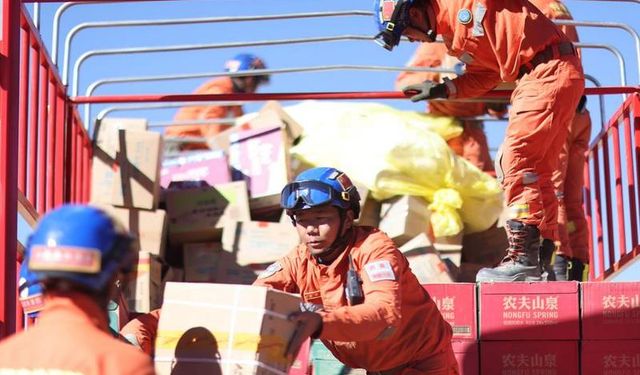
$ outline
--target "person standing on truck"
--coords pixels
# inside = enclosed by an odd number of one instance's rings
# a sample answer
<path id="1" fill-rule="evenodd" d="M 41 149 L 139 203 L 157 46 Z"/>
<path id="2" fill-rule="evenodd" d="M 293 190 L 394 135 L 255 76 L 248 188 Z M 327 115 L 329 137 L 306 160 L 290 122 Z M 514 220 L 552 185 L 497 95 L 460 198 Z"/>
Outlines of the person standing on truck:
<path id="1" fill-rule="evenodd" d="M 219 77 L 206 82 L 195 90 L 193 94 L 222 94 L 255 93 L 260 86 L 269 83 L 270 75 L 263 75 L 228 77 Z M 190 121 L 214 119 L 222 120 L 227 119 L 232 120 L 243 115 L 242 106 L 238 105 L 224 106 L 215 105 L 211 106 L 187 106 L 180 109 L 174 117 L 174 121 Z M 177 137 L 203 137 L 209 139 L 232 125 L 212 123 L 190 125 L 174 125 L 165 128 L 165 135 Z M 267 69 L 262 59 L 253 54 L 241 53 L 225 63 L 225 71 L 231 73 Z M 206 143 L 180 143 L 180 150 L 209 149 Z"/>
<path id="2" fill-rule="evenodd" d="M 254 284 L 301 295 L 303 311 L 291 315 L 289 319 L 297 323 L 299 327 L 288 348 L 288 355 L 293 358 L 302 344 L 308 337 L 319 338 L 340 361 L 349 367 L 366 369 L 368 374 L 416 375 L 421 374 L 459 374 L 451 343 L 452 330 L 450 325 L 443 319 L 434 302 L 412 273 L 407 260 L 387 235 L 376 228 L 353 225 L 360 212 L 359 193 L 347 175 L 335 168 L 319 167 L 303 171 L 281 191 L 281 205 L 291 219 L 301 243 L 286 256 L 271 265 L 259 275 Z"/>
<path id="3" fill-rule="evenodd" d="M 569 135 L 559 157 L 559 165 L 552 175 L 558 201 L 558 216 L 559 244 L 553 257 L 553 250 L 557 247 L 548 245 L 541 248 L 541 258 L 549 280 L 565 281 L 570 280 L 582 281 L 585 265 L 589 263 L 588 236 L 588 229 L 583 204 L 584 169 L 591 132 L 591 121 L 590 114 L 586 107 L 586 96 L 583 95 L 576 109 L 575 115 L 571 124 Z M 565 5 L 558 0 L 529 0 L 549 19 L 573 20 L 571 13 Z M 567 25 L 559 25 L 561 29 L 571 42 L 576 43 L 580 41 L 575 26 Z"/>
<path id="4" fill-rule="evenodd" d="M 464 102 L 448 101 L 430 101 L 427 106 L 427 112 L 437 116 L 450 116 L 460 119 L 463 129 L 462 135 L 446 141 L 457 155 L 461 156 L 479 169 L 490 173 L 494 172 L 494 167 L 490 153 L 483 122 L 472 118 L 488 114 L 497 118 L 502 118 L 506 112 L 507 106 L 503 103 Z M 406 66 L 413 67 L 427 67 L 458 71 L 464 73 L 464 64 L 460 60 L 446 53 L 446 46 L 442 43 L 421 43 Z M 413 84 L 421 83 L 427 80 L 438 82 L 442 82 L 444 78 L 451 79 L 457 75 L 451 73 L 406 71 L 399 74 L 394 85 L 399 90 Z"/>
<path id="5" fill-rule="evenodd" d="M 388 50 L 392 50 L 404 35 L 411 41 L 434 43 L 437 34 L 441 35 L 450 54 L 465 63 L 467 68 L 465 74 L 441 83 L 429 81 L 407 87 L 402 91 L 414 101 L 437 99 L 461 99 L 482 96 L 502 82 L 518 81 L 511 99 L 509 122 L 503 144 L 496 161 L 497 176 L 503 187 L 509 218 L 506 223 L 509 244 L 505 258 L 494 268 L 481 268 L 476 277 L 476 281 L 532 281 L 541 280 L 539 256 L 543 238 L 552 242 L 558 240 L 558 204 L 551 175 L 557 168 L 560 151 L 565 144 L 576 108 L 584 89 L 584 77 L 581 64 L 573 45 L 560 29 L 527 0 L 497 1 L 473 0 L 376 0 L 375 15 L 380 31 L 375 40 Z"/>
<path id="6" fill-rule="evenodd" d="M 0 342 L 0 373 L 61 373 L 96 374 L 154 374 L 149 358 L 131 346 L 113 338 L 109 332 L 107 321 L 107 305 L 115 290 L 115 280 L 122 274 L 128 274 L 132 269 L 135 252 L 130 235 L 105 212 L 95 207 L 80 205 L 65 205 L 50 212 L 42 218 L 28 241 L 24 260 L 32 276 L 25 278 L 27 284 L 36 282 L 42 286 L 44 305 L 38 316 L 38 322 L 28 330 L 10 337 Z"/>

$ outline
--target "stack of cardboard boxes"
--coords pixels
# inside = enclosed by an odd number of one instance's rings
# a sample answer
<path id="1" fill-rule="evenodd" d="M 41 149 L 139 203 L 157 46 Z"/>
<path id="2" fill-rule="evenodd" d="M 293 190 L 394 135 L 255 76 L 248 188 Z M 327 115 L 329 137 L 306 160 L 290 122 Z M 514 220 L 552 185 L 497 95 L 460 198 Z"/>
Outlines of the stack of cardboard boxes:
<path id="1" fill-rule="evenodd" d="M 114 216 L 137 237 L 137 246 L 139 253 L 134 279 L 129 282 L 124 292 L 128 306 L 119 306 L 133 311 L 146 312 L 161 306 L 161 261 L 165 251 L 166 225 L 166 211 L 158 209 L 160 195 L 159 174 L 163 147 L 161 134 L 147 130 L 147 120 L 135 119 L 103 119 L 96 126 L 92 172 L 91 203 L 103 208 Z"/>

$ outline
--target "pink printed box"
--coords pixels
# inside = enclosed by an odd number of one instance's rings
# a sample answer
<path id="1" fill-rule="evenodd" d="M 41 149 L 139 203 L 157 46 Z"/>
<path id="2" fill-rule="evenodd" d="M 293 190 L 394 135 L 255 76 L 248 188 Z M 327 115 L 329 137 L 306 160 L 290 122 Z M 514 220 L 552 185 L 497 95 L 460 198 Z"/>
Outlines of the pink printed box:
<path id="1" fill-rule="evenodd" d="M 476 290 L 476 283 L 435 283 L 433 284 L 423 284 L 423 286 L 428 292 L 438 307 L 445 320 L 453 327 L 453 340 L 477 340 L 477 329 L 476 300 L 475 296 Z"/>
<path id="2" fill-rule="evenodd" d="M 479 318 L 480 324 L 479 328 L 481 340 L 568 340 L 579 339 L 579 313 L 578 282 L 513 282 L 511 283 L 481 283 L 479 287 L 479 299 L 480 309 Z"/>
<path id="3" fill-rule="evenodd" d="M 583 340 L 581 346 L 581 361 L 582 375 L 633 375 L 640 374 L 640 340 Z"/>
<path id="4" fill-rule="evenodd" d="M 477 375 L 480 373 L 479 352 L 478 343 L 474 341 L 470 341 L 466 340 L 462 341 L 454 340 L 452 344 L 454 352 L 459 369 L 459 373 L 463 375 Z"/>
<path id="5" fill-rule="evenodd" d="M 579 375 L 578 341 L 481 341 L 480 346 L 480 353 L 481 373 L 492 375 Z"/>
<path id="6" fill-rule="evenodd" d="M 230 136 L 229 161 L 232 168 L 232 177 L 233 181 L 246 180 L 251 198 L 275 195 L 279 196 L 280 192 L 289 180 L 289 156 L 286 135 L 280 125 L 258 129 L 244 130 Z M 275 205 L 280 202 L 276 200 Z"/>
<path id="7" fill-rule="evenodd" d="M 588 282 L 582 284 L 582 336 L 584 340 L 600 339 L 598 340 L 619 339 L 640 340 L 640 282 Z"/>
<path id="8" fill-rule="evenodd" d="M 160 174 L 161 178 L 161 186 L 167 188 L 172 181 L 205 181 L 211 186 L 218 184 L 231 182 L 231 175 L 227 157 L 222 150 L 213 151 L 197 152 L 174 158 L 163 161 Z"/>

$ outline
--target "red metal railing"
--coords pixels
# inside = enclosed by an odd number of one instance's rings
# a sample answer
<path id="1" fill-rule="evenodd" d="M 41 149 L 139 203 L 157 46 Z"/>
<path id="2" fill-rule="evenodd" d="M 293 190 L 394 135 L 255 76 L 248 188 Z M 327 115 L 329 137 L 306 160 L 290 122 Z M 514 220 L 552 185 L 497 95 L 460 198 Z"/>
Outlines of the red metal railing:
<path id="1" fill-rule="evenodd" d="M 640 254 L 638 218 L 640 198 L 640 96 L 638 91 L 629 97 L 611 119 L 608 125 L 594 140 L 590 146 L 585 173 L 585 206 L 591 238 L 590 260 L 591 258 L 590 280 L 604 280 L 613 275 Z"/>
<path id="2" fill-rule="evenodd" d="M 16 280 L 17 218 L 18 193 L 26 197 L 19 202 L 39 215 L 67 201 L 88 202 L 92 151 L 91 142 L 73 105 L 70 101 L 62 84 L 56 68 L 25 9 L 21 7 L 19 2 L 5 1 L 2 5 L 2 32 L 0 41 L 0 179 L 0 238 L 0 338 L 20 327 L 21 319 L 16 319 Z"/>

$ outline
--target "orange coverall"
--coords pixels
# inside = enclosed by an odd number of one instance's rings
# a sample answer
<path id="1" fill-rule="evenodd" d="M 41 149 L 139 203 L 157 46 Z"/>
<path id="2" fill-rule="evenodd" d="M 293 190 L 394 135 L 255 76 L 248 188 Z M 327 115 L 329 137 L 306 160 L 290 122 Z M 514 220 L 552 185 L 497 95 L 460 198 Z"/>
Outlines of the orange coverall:
<path id="1" fill-rule="evenodd" d="M 452 329 L 441 315 L 433 301 L 411 272 L 408 262 L 385 233 L 371 227 L 355 227 L 351 233 L 350 245 L 329 265 L 319 264 L 304 245 L 300 245 L 258 277 L 254 285 L 268 286 L 291 293 L 299 293 L 305 304 L 312 304 L 319 308 L 323 323 L 320 339 L 339 360 L 350 367 L 378 371 L 400 368 L 393 373 L 398 375 L 439 374 L 458 374 L 457 366 L 451 345 Z M 365 299 L 363 304 L 348 307 L 344 288 L 349 267 L 349 255 L 351 255 L 355 269 L 362 279 Z M 379 269 L 383 270 L 381 274 L 374 273 Z"/>
<path id="2" fill-rule="evenodd" d="M 575 114 L 567 141 L 560 154 L 558 169 L 553 173 L 552 177 L 558 198 L 558 220 L 560 246 L 556 252 L 571 258 L 576 258 L 585 264 L 589 263 L 588 229 L 583 206 L 583 194 L 585 155 L 588 147 L 591 131 L 591 121 L 589 111 Z M 556 0 L 530 0 L 542 13 L 550 19 L 572 19 L 571 14 L 564 4 Z M 572 26 L 562 25 L 561 29 L 572 42 L 579 42 L 576 28 Z"/>
<path id="3" fill-rule="evenodd" d="M 436 20 L 436 31 L 442 36 L 450 54 L 460 59 L 467 67 L 465 74 L 457 77 L 447 83 L 450 98 L 467 98 L 480 96 L 497 86 L 501 82 L 518 82 L 511 98 L 510 118 L 501 152 L 497 160 L 497 173 L 504 189 L 510 218 L 519 220 L 526 224 L 537 226 L 543 238 L 558 240 L 558 205 L 551 174 L 557 169 L 559 154 L 566 141 L 575 110 L 584 88 L 584 77 L 579 57 L 575 55 L 561 55 L 554 46 L 569 41 L 562 31 L 547 18 L 532 4 L 525 0 L 497 1 L 475 0 L 432 0 L 426 5 L 433 8 Z M 552 59 L 533 67 L 525 74 L 520 73 L 537 55 L 548 48 L 554 50 Z M 472 16 L 469 22 L 462 22 L 464 9 L 470 11 Z M 430 13 L 425 9 L 426 17 Z"/>
<path id="4" fill-rule="evenodd" d="M 483 171 L 490 171 L 494 170 L 485 133 L 481 122 L 475 121 L 463 121 L 463 134 L 448 141 L 449 146 L 458 154 Z M 441 43 L 421 43 L 406 66 L 413 67 L 439 67 L 447 69 L 453 69 L 455 65 L 459 63 L 458 59 L 447 54 L 447 47 Z M 429 101 L 427 105 L 429 113 L 442 116 L 463 117 L 475 117 L 484 115 L 487 111 L 484 103 L 476 102 Z M 436 72 L 420 72 L 406 71 L 399 74 L 395 83 L 396 89 L 400 90 L 408 85 L 420 83 L 429 80 L 436 82 L 441 82 L 441 74 Z M 455 75 L 446 75 L 452 79 Z"/>
<path id="5" fill-rule="evenodd" d="M 65 293 L 65 295 L 50 293 L 45 298 L 45 307 L 39 316 L 38 323 L 28 330 L 10 337 L 0 342 L 0 374 L 38 374 L 42 373 L 95 375 L 102 374 L 120 375 L 125 374 L 137 375 L 154 374 L 150 358 L 131 346 L 116 339 L 109 333 L 106 315 L 89 296 L 79 293 Z"/>
<path id="6" fill-rule="evenodd" d="M 174 117 L 174 121 L 184 121 L 214 119 L 223 119 L 239 117 L 243 115 L 243 110 L 241 106 L 191 106 L 181 108 Z M 196 125 L 180 125 L 170 126 L 165 128 L 165 135 L 169 136 L 184 137 L 203 137 L 210 138 L 231 126 L 222 124 L 198 124 Z M 206 82 L 197 89 L 193 94 L 229 94 L 234 93 L 232 79 L 229 77 L 221 77 Z M 183 147 L 183 149 L 205 149 L 209 147 L 205 144 L 193 144 Z"/>
<path id="7" fill-rule="evenodd" d="M 153 357 L 154 351 L 155 340 L 157 336 L 157 331 L 160 315 L 160 309 L 150 311 L 149 313 L 139 315 L 130 321 L 121 329 L 120 334 L 130 342 L 141 349 L 145 353 Z"/>

